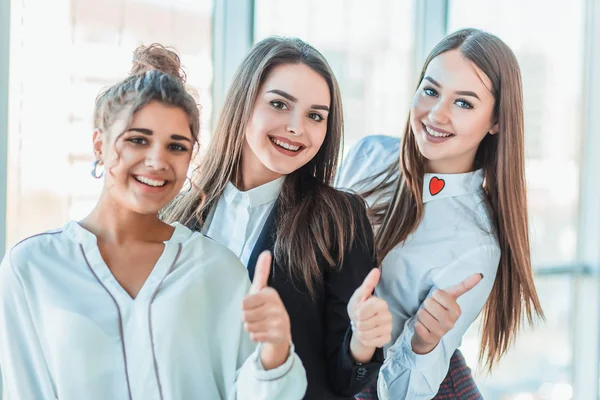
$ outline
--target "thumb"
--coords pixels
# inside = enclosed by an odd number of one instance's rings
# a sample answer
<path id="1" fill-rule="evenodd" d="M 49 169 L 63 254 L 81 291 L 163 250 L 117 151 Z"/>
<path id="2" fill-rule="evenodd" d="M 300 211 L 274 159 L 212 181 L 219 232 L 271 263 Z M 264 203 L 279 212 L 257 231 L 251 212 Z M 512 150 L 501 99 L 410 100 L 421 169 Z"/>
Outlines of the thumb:
<path id="1" fill-rule="evenodd" d="M 363 282 L 360 288 L 361 290 L 360 300 L 363 301 L 367 300 L 372 294 L 374 290 L 380 279 L 381 273 L 380 268 L 373 268 L 369 273 Z"/>
<path id="2" fill-rule="evenodd" d="M 254 294 L 258 292 L 267 286 L 269 276 L 271 268 L 271 263 L 272 257 L 270 252 L 267 250 L 261 253 L 258 258 L 250 291 L 250 294 Z"/>
<path id="3" fill-rule="evenodd" d="M 479 273 L 475 273 L 461 282 L 449 288 L 445 291 L 452 296 L 457 299 L 461 296 L 469 291 L 477 285 L 483 278 L 483 274 Z"/>

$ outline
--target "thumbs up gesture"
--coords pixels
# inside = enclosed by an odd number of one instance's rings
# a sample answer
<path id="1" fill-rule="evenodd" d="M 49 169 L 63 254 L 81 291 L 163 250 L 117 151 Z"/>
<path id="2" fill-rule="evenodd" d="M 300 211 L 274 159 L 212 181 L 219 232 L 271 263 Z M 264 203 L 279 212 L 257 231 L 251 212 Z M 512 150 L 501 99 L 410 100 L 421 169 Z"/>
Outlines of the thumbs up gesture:
<path id="1" fill-rule="evenodd" d="M 461 313 L 461 309 L 457 302 L 458 298 L 469 291 L 477 285 L 483 278 L 482 274 L 476 273 L 456 285 L 445 290 L 435 290 L 423 303 L 423 307 L 418 310 L 417 315 L 417 320 L 414 326 L 414 334 L 411 342 L 413 351 L 418 354 L 426 354 L 430 352 L 437 346 L 444 335 L 453 328 Z"/>
<path id="2" fill-rule="evenodd" d="M 291 330 L 289 316 L 277 291 L 267 285 L 271 267 L 271 261 L 272 257 L 269 251 L 264 251 L 258 258 L 253 281 L 249 293 L 244 299 L 242 305 L 242 318 L 244 322 L 244 328 L 249 334 L 253 341 L 264 344 L 260 355 L 263 366 L 266 370 L 275 368 L 283 364 L 288 358 L 291 341 Z"/>
<path id="3" fill-rule="evenodd" d="M 379 281 L 382 272 L 377 268 L 370 271 L 360 287 L 356 289 L 347 306 L 347 311 L 350 318 L 353 329 L 353 333 L 350 348 L 351 353 L 356 362 L 369 362 L 377 347 L 382 347 L 386 344 L 391 341 L 392 323 L 392 316 L 385 301 L 373 295 L 374 290 Z"/>

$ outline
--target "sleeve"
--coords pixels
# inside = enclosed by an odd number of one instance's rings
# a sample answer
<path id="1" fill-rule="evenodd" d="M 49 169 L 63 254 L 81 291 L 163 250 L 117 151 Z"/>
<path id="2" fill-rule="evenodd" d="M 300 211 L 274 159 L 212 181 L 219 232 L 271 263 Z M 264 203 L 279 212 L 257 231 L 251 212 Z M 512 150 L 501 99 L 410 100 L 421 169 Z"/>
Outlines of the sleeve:
<path id="1" fill-rule="evenodd" d="M 379 398 L 383 400 L 401 398 L 420 400 L 431 399 L 436 395 L 442 382 L 447 375 L 451 356 L 461 343 L 462 337 L 485 305 L 493 286 L 500 257 L 500 251 L 497 246 L 489 245 L 476 248 L 463 255 L 441 270 L 443 271 L 434 279 L 434 286 L 429 292 L 428 297 L 437 289 L 445 289 L 458 283 L 475 273 L 481 273 L 485 276 L 479 284 L 457 300 L 462 312 L 454 327 L 443 337 L 437 347 L 428 354 L 420 355 L 413 352 L 411 344 L 416 316 L 411 317 L 405 324 L 403 332 L 388 350 L 385 362 L 381 369 L 378 382 L 378 390 Z"/>
<path id="2" fill-rule="evenodd" d="M 307 388 L 307 382 L 306 373 L 301 360 L 295 352 L 293 344 L 291 344 L 288 359 L 280 366 L 270 370 L 264 370 L 259 356 L 262 346 L 259 345 L 246 360 L 238 372 L 235 394 L 229 399 L 246 400 L 258 400 L 299 399 L 303 398 Z M 250 341 L 249 336 L 244 332 L 245 341 Z"/>
<path id="3" fill-rule="evenodd" d="M 400 139 L 394 137 L 378 135 L 364 137 L 353 146 L 345 157 L 336 174 L 334 186 L 340 189 L 357 193 L 373 187 L 382 182 L 385 177 L 382 173 L 392 164 L 399 161 Z"/>
<path id="4" fill-rule="evenodd" d="M 50 375 L 45 360 L 35 326 L 25 294 L 23 285 L 10 262 L 10 252 L 4 259 L 0 267 L 0 369 L 2 376 L 0 380 L 3 385 L 2 395 L 4 400 L 23 400 L 52 399 L 56 397 Z"/>
<path id="5" fill-rule="evenodd" d="M 348 303 L 354 292 L 362 283 L 370 271 L 377 266 L 374 250 L 374 240 L 363 202 L 356 197 L 351 199 L 360 212 L 355 213 L 358 221 L 355 228 L 356 236 L 350 250 L 344 255 L 344 262 L 341 269 L 327 271 L 324 276 L 325 284 L 325 344 L 328 369 L 330 374 L 330 380 L 337 393 L 343 396 L 352 396 L 358 393 L 376 378 L 383 361 L 383 349 L 377 349 L 371 362 L 361 364 L 355 362 L 350 353 L 350 343 L 352 336 L 347 308 Z"/>

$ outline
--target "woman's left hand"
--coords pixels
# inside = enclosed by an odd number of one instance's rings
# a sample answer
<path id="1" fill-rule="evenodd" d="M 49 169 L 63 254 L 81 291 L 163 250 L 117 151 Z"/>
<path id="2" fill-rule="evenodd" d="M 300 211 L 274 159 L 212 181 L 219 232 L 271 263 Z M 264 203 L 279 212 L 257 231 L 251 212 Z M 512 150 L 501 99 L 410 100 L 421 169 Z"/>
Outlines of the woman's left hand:
<path id="1" fill-rule="evenodd" d="M 374 268 L 367 276 L 360 287 L 355 291 L 348 304 L 347 309 L 348 314 L 351 320 L 353 332 L 350 348 L 353 358 L 358 362 L 369 362 L 377 347 L 382 347 L 391 341 L 392 325 L 392 315 L 385 300 L 373 295 L 373 292 L 380 279 L 381 272 L 378 268 Z"/>

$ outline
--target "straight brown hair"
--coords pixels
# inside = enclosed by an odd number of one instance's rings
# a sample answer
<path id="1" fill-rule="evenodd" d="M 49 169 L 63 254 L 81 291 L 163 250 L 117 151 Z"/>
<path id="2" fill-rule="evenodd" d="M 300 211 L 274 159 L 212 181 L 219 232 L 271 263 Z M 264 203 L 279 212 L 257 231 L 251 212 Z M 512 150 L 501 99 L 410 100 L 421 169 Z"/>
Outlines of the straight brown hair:
<path id="1" fill-rule="evenodd" d="M 500 264 L 491 293 L 483 309 L 483 326 L 479 357 L 490 371 L 512 343 L 521 327 L 523 314 L 532 325 L 535 315 L 543 319 L 543 312 L 536 292 L 531 266 L 525 176 L 523 97 L 520 71 L 517 59 L 509 47 L 496 36 L 476 29 L 463 29 L 451 34 L 439 42 L 427 57 L 419 78 L 419 86 L 423 79 L 429 63 L 436 57 L 448 51 L 458 49 L 464 57 L 474 63 L 491 81 L 495 104 L 493 117 L 499 126 L 499 134 L 485 136 L 479 146 L 475 160 L 475 168 L 482 168 L 484 175 L 484 186 L 490 206 L 501 252 Z M 425 170 L 424 158 L 419 151 L 409 117 L 402 140 L 399 163 L 395 163 L 382 173 L 386 177 L 381 184 L 362 193 L 363 197 L 394 191 L 390 201 L 376 203 L 371 210 L 373 222 L 378 227 L 375 239 L 381 261 L 396 245 L 404 242 L 420 223 L 424 210 L 422 187 Z"/>
<path id="2" fill-rule="evenodd" d="M 314 285 L 322 282 L 323 264 L 332 268 L 341 267 L 345 254 L 356 240 L 367 240 L 368 233 L 371 229 L 365 215 L 365 204 L 355 196 L 337 191 L 330 186 L 336 170 L 343 137 L 342 101 L 337 81 L 325 58 L 312 46 L 297 38 L 269 37 L 256 44 L 239 67 L 226 96 L 221 114 L 208 149 L 194 174 L 192 189 L 169 206 L 163 214 L 166 221 L 178 221 L 194 229 L 200 229 L 209 213 L 223 193 L 228 182 L 241 182 L 241 160 L 247 125 L 252 113 L 261 86 L 275 67 L 287 64 L 302 64 L 308 66 L 324 78 L 329 88 L 331 101 L 326 134 L 323 144 L 313 159 L 302 167 L 286 176 L 278 201 L 277 237 L 274 254 L 276 261 L 288 268 L 290 275 L 303 281 L 309 293 L 314 296 Z"/>

